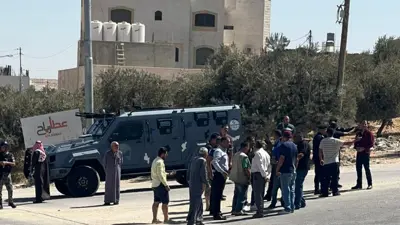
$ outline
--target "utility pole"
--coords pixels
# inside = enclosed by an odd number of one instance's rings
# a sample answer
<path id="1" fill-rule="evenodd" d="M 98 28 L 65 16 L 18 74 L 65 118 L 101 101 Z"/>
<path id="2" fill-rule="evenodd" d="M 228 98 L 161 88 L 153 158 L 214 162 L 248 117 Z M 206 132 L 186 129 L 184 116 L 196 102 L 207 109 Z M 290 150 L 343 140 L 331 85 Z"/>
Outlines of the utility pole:
<path id="1" fill-rule="evenodd" d="M 343 15 L 341 39 L 340 48 L 338 67 L 337 84 L 336 88 L 337 94 L 337 95 L 340 99 L 340 112 L 342 111 L 343 95 L 344 95 L 343 91 L 344 75 L 345 67 L 345 63 L 347 44 L 348 28 L 349 22 L 350 0 L 344 0 L 344 15 Z M 339 7 L 339 13 L 341 13 Z"/>
<path id="2" fill-rule="evenodd" d="M 23 88 L 22 75 L 23 75 L 22 72 L 23 74 L 22 69 L 22 51 L 21 47 L 18 48 L 19 54 L 19 78 L 20 76 L 19 83 L 19 90 L 21 93 Z"/>
<path id="3" fill-rule="evenodd" d="M 309 33 L 308 39 L 309 43 L 309 46 L 310 50 L 313 44 L 312 39 L 313 38 L 312 35 L 312 30 L 310 30 Z"/>
<path id="4" fill-rule="evenodd" d="M 85 112 L 94 113 L 93 94 L 93 69 L 92 46 L 91 23 L 91 10 L 92 6 L 91 4 L 91 0 L 84 0 L 84 39 L 85 61 Z M 93 119 L 86 119 L 86 130 L 93 123 Z"/>

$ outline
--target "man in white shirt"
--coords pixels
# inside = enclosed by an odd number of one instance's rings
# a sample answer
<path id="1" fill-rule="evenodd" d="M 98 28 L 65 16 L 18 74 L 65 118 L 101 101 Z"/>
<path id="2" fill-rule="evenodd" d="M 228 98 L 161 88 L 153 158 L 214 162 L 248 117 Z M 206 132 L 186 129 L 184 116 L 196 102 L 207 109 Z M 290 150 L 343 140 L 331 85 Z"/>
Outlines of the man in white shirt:
<path id="1" fill-rule="evenodd" d="M 259 218 L 263 217 L 264 202 L 263 198 L 265 193 L 266 182 L 269 180 L 271 173 L 270 155 L 262 148 L 265 146 L 265 141 L 257 140 L 255 146 L 254 157 L 252 161 L 251 171 L 253 179 L 252 183 L 252 187 L 254 191 L 255 203 L 257 208 L 257 212 L 253 216 L 253 218 Z"/>
<path id="2" fill-rule="evenodd" d="M 321 193 L 320 197 L 329 197 L 329 185 L 331 188 L 333 196 L 337 196 L 341 194 L 340 193 L 338 187 L 338 181 L 339 159 L 339 152 L 343 145 L 352 144 L 352 141 L 346 142 L 342 140 L 333 137 L 335 130 L 329 127 L 326 132 L 328 137 L 323 139 L 320 144 L 319 149 L 320 147 L 319 154 L 320 164 L 322 167 L 322 174 L 323 178 L 321 184 Z"/>

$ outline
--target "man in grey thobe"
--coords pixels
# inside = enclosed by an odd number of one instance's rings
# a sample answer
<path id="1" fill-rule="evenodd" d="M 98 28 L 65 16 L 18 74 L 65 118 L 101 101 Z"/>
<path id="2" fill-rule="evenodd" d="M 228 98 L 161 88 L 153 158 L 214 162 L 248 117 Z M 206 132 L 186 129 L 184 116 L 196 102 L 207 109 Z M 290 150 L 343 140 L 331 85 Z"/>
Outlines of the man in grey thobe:
<path id="1" fill-rule="evenodd" d="M 205 190 L 209 185 L 207 177 L 207 169 L 206 158 L 208 154 L 208 148 L 202 147 L 199 151 L 199 155 L 193 159 L 191 163 L 188 171 L 188 175 L 190 198 L 190 203 L 189 210 L 187 218 L 187 224 L 190 225 L 195 225 L 193 224 L 200 225 L 204 223 L 202 223 L 203 217 L 203 208 L 202 195 Z"/>
<path id="2" fill-rule="evenodd" d="M 104 205 L 110 205 L 112 202 L 115 206 L 119 204 L 120 196 L 120 188 L 121 170 L 121 166 L 123 162 L 123 155 L 121 151 L 119 151 L 119 143 L 115 141 L 111 143 L 111 150 L 107 151 L 104 157 L 105 179 L 105 188 Z"/>

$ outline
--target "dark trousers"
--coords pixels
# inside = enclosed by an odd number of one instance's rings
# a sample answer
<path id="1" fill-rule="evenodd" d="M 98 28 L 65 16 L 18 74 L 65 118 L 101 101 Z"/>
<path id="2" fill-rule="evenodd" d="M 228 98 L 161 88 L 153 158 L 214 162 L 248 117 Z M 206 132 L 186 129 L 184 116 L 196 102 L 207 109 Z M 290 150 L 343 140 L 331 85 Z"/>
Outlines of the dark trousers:
<path id="1" fill-rule="evenodd" d="M 273 187 L 275 180 L 276 168 L 276 164 L 273 164 L 272 166 L 272 170 L 271 174 L 272 174 L 268 185 L 268 189 L 266 195 L 265 194 L 264 199 L 269 200 L 273 199 L 272 198 L 272 195 Z"/>
<path id="2" fill-rule="evenodd" d="M 261 173 L 257 172 L 255 173 L 253 173 L 253 181 L 252 185 L 254 192 L 254 196 L 255 204 L 257 208 L 257 214 L 262 214 L 264 209 L 264 202 L 263 198 L 264 196 L 266 183 L 266 179 L 263 177 L 262 177 Z"/>
<path id="3" fill-rule="evenodd" d="M 364 166 L 367 181 L 368 185 L 372 185 L 372 177 L 370 169 L 370 156 L 369 154 L 361 153 L 357 153 L 356 160 L 357 179 L 357 186 L 362 187 L 362 167 Z"/>
<path id="4" fill-rule="evenodd" d="M 303 187 L 304 181 L 308 173 L 308 170 L 298 170 L 296 171 L 295 190 L 295 195 L 294 204 L 296 208 L 306 207 L 306 202 L 304 198 Z"/>
<path id="5" fill-rule="evenodd" d="M 321 185 L 321 191 L 323 195 L 328 195 L 329 193 L 329 186 L 334 194 L 339 192 L 338 187 L 338 173 L 339 163 L 329 163 L 331 164 L 327 164 L 322 167 L 323 175 L 323 179 Z"/>
<path id="6" fill-rule="evenodd" d="M 341 154 L 339 150 L 339 158 L 338 156 L 339 160 L 338 173 L 338 182 L 339 184 L 340 176 L 340 164 L 341 160 L 340 157 L 341 159 Z"/>
<path id="7" fill-rule="evenodd" d="M 319 161 L 317 160 L 313 160 L 314 162 L 314 170 L 315 174 L 314 179 L 314 189 L 316 190 L 320 190 L 320 187 L 322 183 L 322 177 L 323 179 L 322 172 L 322 166 L 321 166 Z"/>
<path id="8" fill-rule="evenodd" d="M 214 216 L 219 216 L 221 212 L 221 202 L 226 180 L 222 174 L 218 172 L 215 172 L 213 178 L 211 186 L 210 203 L 210 213 Z"/>
<path id="9" fill-rule="evenodd" d="M 203 219 L 203 208 L 202 195 L 197 193 L 190 193 L 190 199 L 189 212 L 187 218 L 187 223 L 188 225 L 197 224 L 197 223 L 202 221 Z"/>
<path id="10" fill-rule="evenodd" d="M 242 211 L 244 206 L 245 201 L 245 197 L 247 193 L 249 185 L 247 184 L 241 184 L 235 183 L 234 194 L 232 202 L 232 212 L 234 213 L 238 213 Z"/>

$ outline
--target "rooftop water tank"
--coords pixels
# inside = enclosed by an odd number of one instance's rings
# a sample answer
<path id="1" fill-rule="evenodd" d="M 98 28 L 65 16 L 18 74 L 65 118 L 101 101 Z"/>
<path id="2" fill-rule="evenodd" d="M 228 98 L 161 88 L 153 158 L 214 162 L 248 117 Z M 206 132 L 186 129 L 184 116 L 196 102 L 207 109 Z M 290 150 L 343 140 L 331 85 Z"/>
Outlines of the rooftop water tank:
<path id="1" fill-rule="evenodd" d="M 95 41 L 102 41 L 103 39 L 103 23 L 99 21 L 95 20 L 97 21 L 91 21 L 91 28 L 92 40 Z"/>
<path id="2" fill-rule="evenodd" d="M 133 24 L 132 25 L 132 42 L 141 43 L 145 43 L 145 25 L 140 23 L 135 23 Z"/>
<path id="3" fill-rule="evenodd" d="M 120 22 L 122 23 L 118 23 L 117 40 L 117 41 L 122 42 L 130 42 L 131 40 L 131 24 L 126 22 Z"/>
<path id="4" fill-rule="evenodd" d="M 109 21 L 111 22 L 105 22 L 103 23 L 104 41 L 116 41 L 117 33 L 117 24 L 115 22 Z"/>

